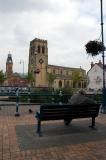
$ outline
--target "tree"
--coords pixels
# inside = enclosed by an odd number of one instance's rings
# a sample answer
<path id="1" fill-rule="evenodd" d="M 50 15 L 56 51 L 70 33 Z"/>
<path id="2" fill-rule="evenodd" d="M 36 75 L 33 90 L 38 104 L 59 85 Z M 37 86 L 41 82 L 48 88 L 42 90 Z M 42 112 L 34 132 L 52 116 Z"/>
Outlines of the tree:
<path id="1" fill-rule="evenodd" d="M 56 79 L 56 75 L 52 73 L 48 73 L 48 81 L 49 87 L 53 88 L 52 87 L 55 79 Z"/>
<path id="2" fill-rule="evenodd" d="M 80 71 L 75 71 L 72 73 L 72 77 L 73 83 L 75 87 L 76 89 L 78 84 L 80 81 L 81 83 L 82 77 L 80 73 Z"/>
<path id="3" fill-rule="evenodd" d="M 34 77 L 32 73 L 30 72 L 27 73 L 29 74 L 25 77 L 27 78 L 29 83 L 32 84 L 34 81 Z"/>
<path id="4" fill-rule="evenodd" d="M 5 79 L 5 76 L 2 70 L 0 70 L 0 84 L 4 84 L 3 83 Z"/>

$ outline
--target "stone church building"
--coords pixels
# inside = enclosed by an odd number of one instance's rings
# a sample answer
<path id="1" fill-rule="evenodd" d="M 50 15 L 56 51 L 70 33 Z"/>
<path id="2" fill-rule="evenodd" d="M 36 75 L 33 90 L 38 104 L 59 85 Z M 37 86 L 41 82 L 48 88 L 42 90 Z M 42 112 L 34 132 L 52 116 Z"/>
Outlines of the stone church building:
<path id="1" fill-rule="evenodd" d="M 29 53 L 29 58 L 28 71 L 33 75 L 34 79 L 34 83 L 33 85 L 37 87 L 47 87 L 49 86 L 48 77 L 49 73 L 51 73 L 56 76 L 55 77 L 53 84 L 53 87 L 56 88 L 69 87 L 73 88 L 75 87 L 73 81 L 73 77 L 72 79 L 73 72 L 77 71 L 81 74 L 80 75 L 82 78 L 80 82 L 78 82 L 78 88 L 85 88 L 86 86 L 86 71 L 80 67 L 81 68 L 73 68 L 60 66 L 52 65 L 48 64 L 48 47 L 47 40 L 44 40 L 35 38 L 35 39 L 30 42 Z"/>

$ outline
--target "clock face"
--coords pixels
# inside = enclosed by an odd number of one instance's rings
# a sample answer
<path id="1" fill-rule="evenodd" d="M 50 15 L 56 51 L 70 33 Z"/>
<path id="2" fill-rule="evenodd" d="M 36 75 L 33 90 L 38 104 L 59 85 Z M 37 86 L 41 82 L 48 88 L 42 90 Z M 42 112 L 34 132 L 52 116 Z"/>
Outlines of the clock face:
<path id="1" fill-rule="evenodd" d="M 40 64 L 43 64 L 44 62 L 45 61 L 41 58 L 39 61 Z"/>
<path id="2" fill-rule="evenodd" d="M 11 59 L 10 61 L 9 59 L 9 63 L 12 63 Z"/>

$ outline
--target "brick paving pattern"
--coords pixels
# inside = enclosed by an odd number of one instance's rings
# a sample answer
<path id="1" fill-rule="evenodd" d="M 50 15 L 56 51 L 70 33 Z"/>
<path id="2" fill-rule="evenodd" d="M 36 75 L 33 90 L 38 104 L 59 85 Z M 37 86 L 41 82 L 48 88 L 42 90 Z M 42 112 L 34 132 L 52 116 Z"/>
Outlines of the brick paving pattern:
<path id="1" fill-rule="evenodd" d="M 22 126 L 20 125 L 33 127 L 37 122 L 34 117 L 34 113 L 38 110 L 39 106 L 31 106 L 31 107 L 34 112 L 31 114 L 28 113 L 29 106 L 20 106 L 19 110 L 20 112 L 20 117 L 16 117 L 14 116 L 15 110 L 15 106 L 2 106 L 0 112 L 0 160 L 106 160 L 106 116 L 105 114 L 101 114 L 96 118 L 96 122 L 98 129 L 98 130 L 89 132 L 91 130 L 87 129 L 88 121 L 90 120 L 82 119 L 80 120 L 78 119 L 72 122 L 76 125 L 75 126 L 81 126 L 82 125 L 84 130 L 79 131 L 77 130 L 71 134 L 69 131 L 67 138 L 70 142 L 70 143 L 62 143 L 66 140 L 63 140 L 61 143 L 58 139 L 57 136 L 59 136 L 59 128 L 56 136 L 56 134 L 50 135 L 48 136 L 45 134 L 49 133 L 53 124 L 54 130 L 56 125 L 59 126 L 59 122 L 61 127 L 63 121 L 58 121 L 44 122 L 42 125 L 43 127 L 48 125 L 48 129 L 45 129 L 44 133 L 43 138 L 42 140 L 39 136 L 38 138 L 35 132 L 35 138 L 33 135 L 33 139 L 35 143 L 36 141 L 36 136 L 37 138 L 37 142 L 39 138 L 41 142 L 44 138 L 46 138 L 46 141 L 50 140 L 50 136 L 51 136 L 51 142 L 54 139 L 58 141 L 56 142 L 61 144 L 53 146 L 49 143 L 48 147 L 39 147 L 34 148 L 30 146 L 25 149 L 21 147 L 20 148 L 20 143 L 24 143 L 19 141 L 19 138 L 16 132 L 16 126 Z M 75 143 L 71 143 L 70 139 L 70 137 L 72 138 L 74 142 L 74 138 L 76 141 L 76 134 L 79 138 L 77 143 Z M 86 137 L 88 134 L 88 140 L 83 141 L 82 135 L 84 135 L 87 134 Z M 93 132 L 95 136 L 95 140 L 93 142 L 93 138 L 89 139 L 90 135 L 93 136 Z M 66 131 L 64 136 L 63 132 L 62 134 L 59 138 L 61 141 L 61 136 L 65 137 L 66 135 Z M 74 125 L 72 125 L 73 129 L 74 130 Z M 50 125 L 51 127 L 50 129 L 49 127 Z M 30 135 L 30 131 L 29 129 L 29 133 Z M 86 129 L 84 129 L 85 126 Z M 24 132 L 23 135 L 25 134 Z"/>

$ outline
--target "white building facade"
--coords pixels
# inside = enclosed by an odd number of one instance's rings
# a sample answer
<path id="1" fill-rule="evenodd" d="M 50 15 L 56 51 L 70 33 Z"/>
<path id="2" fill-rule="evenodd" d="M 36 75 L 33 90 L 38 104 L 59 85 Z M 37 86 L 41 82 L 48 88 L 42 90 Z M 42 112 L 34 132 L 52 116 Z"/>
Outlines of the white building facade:
<path id="1" fill-rule="evenodd" d="M 91 69 L 88 71 L 87 76 L 88 83 L 87 84 L 87 90 L 92 91 L 90 90 L 95 91 L 102 91 L 103 85 L 103 66 L 100 60 L 98 63 L 93 64 L 93 61 L 91 64 Z M 105 72 L 105 84 L 106 82 L 106 70 Z"/>

